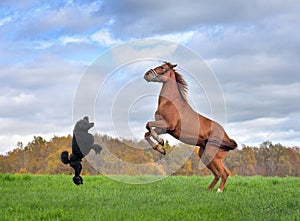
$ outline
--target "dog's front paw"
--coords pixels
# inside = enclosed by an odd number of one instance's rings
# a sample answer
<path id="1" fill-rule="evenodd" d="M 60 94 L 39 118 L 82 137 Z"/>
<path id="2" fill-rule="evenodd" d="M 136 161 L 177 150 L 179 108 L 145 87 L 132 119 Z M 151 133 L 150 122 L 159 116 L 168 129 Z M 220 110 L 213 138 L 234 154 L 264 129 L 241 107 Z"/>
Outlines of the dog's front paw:
<path id="1" fill-rule="evenodd" d="M 96 154 L 100 154 L 100 153 L 102 149 L 102 147 L 101 146 L 97 144 L 93 144 L 92 147 L 94 150 Z"/>
<path id="2" fill-rule="evenodd" d="M 74 176 L 73 179 L 74 184 L 78 185 L 83 184 L 83 180 L 81 176 Z"/>

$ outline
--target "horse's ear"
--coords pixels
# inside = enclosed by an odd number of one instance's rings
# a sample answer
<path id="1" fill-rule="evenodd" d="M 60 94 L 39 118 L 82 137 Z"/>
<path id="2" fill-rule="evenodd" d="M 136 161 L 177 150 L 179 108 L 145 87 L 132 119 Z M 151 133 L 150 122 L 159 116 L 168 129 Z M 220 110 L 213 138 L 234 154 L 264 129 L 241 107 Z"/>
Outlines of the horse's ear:
<path id="1" fill-rule="evenodd" d="M 165 62 L 167 61 L 163 62 L 169 66 L 169 67 L 173 69 L 174 68 L 178 65 L 176 64 L 172 64 L 169 62 Z"/>

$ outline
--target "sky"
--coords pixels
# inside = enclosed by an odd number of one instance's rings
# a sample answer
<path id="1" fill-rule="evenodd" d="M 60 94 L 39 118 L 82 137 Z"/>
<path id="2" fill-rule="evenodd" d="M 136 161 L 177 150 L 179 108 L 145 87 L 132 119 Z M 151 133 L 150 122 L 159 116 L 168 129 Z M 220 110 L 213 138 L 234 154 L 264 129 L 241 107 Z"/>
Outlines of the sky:
<path id="1" fill-rule="evenodd" d="M 168 1 L 111 0 L 95 1 L 71 0 L 67 1 L 3 0 L 0 3 L 0 153 L 5 153 L 15 148 L 19 141 L 25 145 L 37 135 L 49 140 L 54 136 L 64 136 L 72 133 L 73 125 L 84 111 L 78 111 L 81 104 L 76 103 L 78 94 L 85 95 L 86 91 L 93 88 L 93 112 L 86 111 L 96 125 L 92 132 L 127 138 L 142 139 L 146 122 L 152 118 L 157 104 L 157 96 L 161 85 L 145 83 L 143 76 L 147 70 L 156 66 L 163 60 L 173 58 L 176 48 L 170 47 L 176 45 L 191 51 L 204 61 L 217 83 L 215 91 L 220 91 L 226 117 L 221 122 L 229 135 L 241 145 L 257 145 L 267 140 L 289 146 L 300 146 L 300 15 L 300 4 L 298 0 L 252 0 L 206 1 L 202 0 Z M 178 65 L 178 71 L 183 74 L 189 86 L 188 97 L 192 105 L 199 113 L 214 119 L 212 104 L 218 97 L 212 98 L 212 88 L 206 86 L 205 77 L 200 67 L 199 73 L 186 71 L 190 65 L 183 55 L 175 60 Z M 146 39 L 171 42 L 163 47 L 158 43 L 153 48 L 138 46 L 139 42 Z M 116 69 L 108 73 L 104 67 L 109 64 Z M 90 76 L 89 81 L 91 85 L 82 84 L 86 76 Z M 97 71 L 97 75 L 89 75 L 94 67 Z M 131 42 L 138 42 L 132 46 Z M 140 61 L 136 56 L 141 56 Z"/>

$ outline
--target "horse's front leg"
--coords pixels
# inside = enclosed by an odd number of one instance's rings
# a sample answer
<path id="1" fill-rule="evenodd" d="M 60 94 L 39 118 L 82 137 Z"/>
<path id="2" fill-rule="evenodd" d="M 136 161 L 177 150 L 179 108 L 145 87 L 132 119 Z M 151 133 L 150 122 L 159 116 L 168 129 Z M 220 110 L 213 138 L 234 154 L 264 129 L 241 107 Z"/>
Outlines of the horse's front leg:
<path id="1" fill-rule="evenodd" d="M 154 121 L 151 121 L 147 123 L 146 128 L 149 130 L 151 135 L 157 142 L 163 146 L 164 144 L 164 140 L 160 138 L 159 137 L 158 135 L 166 132 L 168 128 L 168 125 L 166 121 L 164 120 L 158 120 Z"/>
<path id="2" fill-rule="evenodd" d="M 162 147 L 160 147 L 164 145 L 164 140 L 159 138 L 158 134 L 162 134 L 166 132 L 167 126 L 166 122 L 163 120 L 160 120 L 156 121 L 147 122 L 146 127 L 148 131 L 148 132 L 145 133 L 145 137 L 146 141 L 150 144 L 152 148 L 165 155 L 166 153 L 165 149 Z M 156 144 L 151 140 L 150 136 L 151 136 L 161 145 Z M 154 129 L 152 128 L 155 127 Z"/>
<path id="3" fill-rule="evenodd" d="M 151 138 L 151 134 L 150 132 L 146 132 L 145 135 L 145 139 L 150 145 L 153 149 L 159 152 L 164 155 L 166 154 L 166 152 L 164 148 L 160 145 L 159 144 L 155 144 L 151 139 L 150 136 Z"/>

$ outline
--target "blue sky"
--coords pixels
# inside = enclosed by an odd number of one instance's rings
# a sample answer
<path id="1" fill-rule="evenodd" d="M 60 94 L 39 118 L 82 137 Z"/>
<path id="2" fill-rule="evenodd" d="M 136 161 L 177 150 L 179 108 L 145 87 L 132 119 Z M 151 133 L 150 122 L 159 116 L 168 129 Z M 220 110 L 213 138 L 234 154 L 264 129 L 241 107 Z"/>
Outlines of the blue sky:
<path id="1" fill-rule="evenodd" d="M 189 0 L 185 1 L 141 1 L 135 0 L 113 1 L 41 1 L 29 0 L 21 1 L 0 1 L 0 153 L 4 153 L 14 148 L 18 141 L 23 142 L 25 146 L 36 134 L 48 139 L 55 135 L 66 135 L 72 132 L 73 124 L 73 103 L 78 84 L 89 66 L 99 54 L 130 41 L 150 38 L 170 41 L 185 46 L 201 56 L 213 70 L 221 86 L 225 100 L 227 117 L 225 127 L 229 134 L 241 144 L 257 145 L 265 140 L 269 140 L 291 146 L 300 145 L 300 65 L 299 61 L 300 51 L 300 3 L 296 0 L 204 1 Z M 147 113 L 137 113 L 134 123 L 130 122 L 140 134 L 144 133 L 145 121 L 150 119 L 156 106 L 156 100 Z M 146 62 L 136 66 L 124 68 L 125 83 L 128 70 L 139 71 L 150 69 L 152 64 Z M 189 81 L 190 90 L 189 97 L 196 100 L 203 95 L 192 92 L 197 90 L 196 85 Z M 106 123 L 99 121 L 99 133 L 110 134 L 110 130 L 105 127 Z M 209 115 L 205 107 L 201 108 L 201 101 L 196 111 Z M 158 92 L 160 86 L 150 86 L 153 90 Z M 111 90 L 117 90 L 117 86 L 112 85 Z"/>

